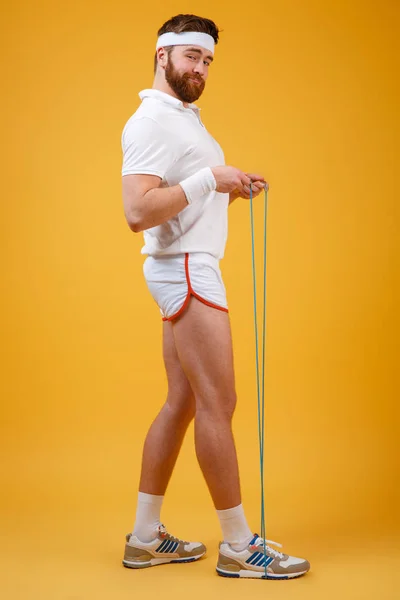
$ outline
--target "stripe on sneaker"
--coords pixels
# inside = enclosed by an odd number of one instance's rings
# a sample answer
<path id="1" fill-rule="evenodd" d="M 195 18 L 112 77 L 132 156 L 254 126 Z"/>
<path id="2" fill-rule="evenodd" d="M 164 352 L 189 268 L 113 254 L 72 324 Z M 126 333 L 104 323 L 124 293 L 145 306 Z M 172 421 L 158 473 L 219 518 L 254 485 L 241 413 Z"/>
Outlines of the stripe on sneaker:
<path id="1" fill-rule="evenodd" d="M 171 542 L 171 543 L 169 547 L 168 546 L 168 551 L 169 553 L 173 553 L 174 551 L 175 546 L 176 548 L 176 542 L 172 541 Z"/>
<path id="2" fill-rule="evenodd" d="M 258 562 L 257 560 L 256 566 L 260 566 L 264 567 L 269 565 L 274 559 L 271 557 L 262 555 L 262 557 Z"/>
<path id="3" fill-rule="evenodd" d="M 267 566 L 274 560 L 273 558 L 266 555 L 264 557 L 264 553 L 258 552 L 257 552 L 253 554 L 246 560 L 246 563 L 251 565 L 258 566 Z"/>
<path id="4" fill-rule="evenodd" d="M 178 549 L 179 543 L 180 542 L 174 542 L 176 541 L 165 539 L 156 550 L 156 552 L 161 553 L 174 553 Z"/>
<path id="5" fill-rule="evenodd" d="M 163 540 L 163 541 L 160 545 L 156 550 L 156 552 L 163 552 L 166 545 L 168 544 L 169 540 L 165 539 L 167 540 Z"/>
<path id="6" fill-rule="evenodd" d="M 274 559 L 272 557 L 266 556 L 264 558 L 264 555 L 262 561 L 260 561 L 259 565 L 262 566 L 268 566 Z"/>
<path id="7" fill-rule="evenodd" d="M 261 553 L 257 552 L 255 553 L 253 553 L 246 561 L 246 563 L 250 564 L 254 564 L 261 556 Z"/>

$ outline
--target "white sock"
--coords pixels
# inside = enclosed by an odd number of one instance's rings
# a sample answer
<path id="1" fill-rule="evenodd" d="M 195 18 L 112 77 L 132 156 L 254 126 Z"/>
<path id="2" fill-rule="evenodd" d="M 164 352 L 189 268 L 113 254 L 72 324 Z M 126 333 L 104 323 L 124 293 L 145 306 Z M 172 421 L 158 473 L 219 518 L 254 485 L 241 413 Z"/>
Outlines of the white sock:
<path id="1" fill-rule="evenodd" d="M 217 514 L 220 521 L 224 539 L 224 542 L 228 543 L 234 550 L 239 551 L 243 550 L 249 543 L 253 537 L 253 535 L 247 523 L 242 504 L 238 505 L 239 506 L 224 510 L 217 510 Z"/>
<path id="2" fill-rule="evenodd" d="M 157 537 L 158 529 L 160 522 L 160 516 L 161 508 L 164 496 L 155 495 L 139 492 L 138 495 L 138 499 L 135 524 L 134 526 L 133 533 L 139 540 L 145 543 L 151 542 L 153 540 Z"/>

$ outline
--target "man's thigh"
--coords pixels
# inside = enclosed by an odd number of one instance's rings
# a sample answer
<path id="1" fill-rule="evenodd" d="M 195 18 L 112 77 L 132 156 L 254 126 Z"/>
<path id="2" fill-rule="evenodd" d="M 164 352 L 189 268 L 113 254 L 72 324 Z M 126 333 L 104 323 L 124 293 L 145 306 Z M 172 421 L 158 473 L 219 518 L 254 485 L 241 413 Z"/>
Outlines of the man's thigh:
<path id="1" fill-rule="evenodd" d="M 178 403 L 186 403 L 189 398 L 193 401 L 193 393 L 189 382 L 181 365 L 176 348 L 172 327 L 172 323 L 167 321 L 163 323 L 163 355 L 168 384 L 168 401 Z"/>
<path id="2" fill-rule="evenodd" d="M 233 355 L 231 331 L 229 317 L 227 313 L 208 306 L 192 297 L 186 310 L 173 324 L 173 331 L 176 347 L 180 362 L 194 392 L 197 398 L 215 397 L 215 395 L 224 396 L 229 403 L 235 395 Z"/>

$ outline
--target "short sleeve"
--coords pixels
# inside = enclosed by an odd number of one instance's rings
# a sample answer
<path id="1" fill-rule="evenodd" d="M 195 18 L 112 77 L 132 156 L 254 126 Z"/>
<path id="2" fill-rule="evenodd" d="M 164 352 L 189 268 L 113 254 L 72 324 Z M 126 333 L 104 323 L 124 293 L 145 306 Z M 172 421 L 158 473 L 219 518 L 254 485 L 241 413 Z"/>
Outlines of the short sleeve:
<path id="1" fill-rule="evenodd" d="M 154 120 L 147 117 L 143 117 L 139 119 L 133 119 L 127 123 L 123 131 L 121 140 L 123 155 L 122 176 L 132 174 L 145 174 L 156 175 L 162 179 L 177 159 L 173 133 L 169 132 Z"/>

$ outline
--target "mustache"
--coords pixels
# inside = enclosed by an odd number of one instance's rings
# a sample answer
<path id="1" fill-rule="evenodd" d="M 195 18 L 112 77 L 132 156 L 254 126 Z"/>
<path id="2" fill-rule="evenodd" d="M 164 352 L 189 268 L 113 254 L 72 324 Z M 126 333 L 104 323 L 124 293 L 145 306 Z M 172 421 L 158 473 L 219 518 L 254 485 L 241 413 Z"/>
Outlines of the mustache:
<path id="1" fill-rule="evenodd" d="M 200 83 L 202 83 L 204 80 L 200 77 L 201 78 L 192 75 L 186 74 L 185 73 L 185 78 L 187 79 L 191 79 L 196 81 Z"/>

